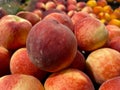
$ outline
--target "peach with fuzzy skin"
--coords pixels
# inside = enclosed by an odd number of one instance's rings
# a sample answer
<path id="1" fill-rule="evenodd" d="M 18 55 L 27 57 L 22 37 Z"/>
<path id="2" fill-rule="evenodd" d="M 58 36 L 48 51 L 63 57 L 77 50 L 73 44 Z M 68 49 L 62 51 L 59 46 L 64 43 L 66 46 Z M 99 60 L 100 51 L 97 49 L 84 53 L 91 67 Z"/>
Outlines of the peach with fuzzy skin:
<path id="1" fill-rule="evenodd" d="M 109 47 L 116 50 L 120 52 L 120 36 L 113 38 L 110 42 L 109 40 L 108 47 Z"/>
<path id="2" fill-rule="evenodd" d="M 13 74 L 11 75 L 7 75 L 0 77 L 0 90 L 44 90 L 44 88 L 42 84 L 38 79 L 34 77 L 29 75 L 19 74 Z"/>
<path id="3" fill-rule="evenodd" d="M 3 16 L 7 15 L 7 13 L 4 9 L 0 7 L 0 20 Z"/>
<path id="4" fill-rule="evenodd" d="M 86 63 L 85 58 L 83 54 L 82 54 L 78 49 L 75 57 L 72 63 L 69 67 L 72 68 L 74 68 L 84 71 L 86 66 L 85 67 Z"/>
<path id="5" fill-rule="evenodd" d="M 0 76 L 2 76 L 10 73 L 10 71 L 9 67 L 11 54 L 10 53 L 7 49 L 1 46 L 0 47 Z"/>
<path id="6" fill-rule="evenodd" d="M 32 25 L 34 25 L 42 19 L 36 14 L 32 12 L 26 11 L 21 11 L 16 14 L 16 15 L 27 20 L 31 22 Z"/>
<path id="7" fill-rule="evenodd" d="M 101 85 L 100 84 L 99 90 L 119 90 L 120 88 L 120 76 L 116 77 L 113 78 L 108 80 Z"/>
<path id="8" fill-rule="evenodd" d="M 57 13 L 52 13 L 48 15 L 43 19 L 47 19 L 52 18 L 56 20 L 62 24 L 68 27 L 69 28 L 71 28 L 69 29 L 73 31 L 73 27 L 74 27 L 71 19 L 67 14 Z"/>
<path id="9" fill-rule="evenodd" d="M 44 70 L 50 72 L 55 72 L 65 68 L 69 66 L 72 62 L 76 54 L 77 50 L 77 41 L 75 36 L 71 30 L 67 27 L 56 20 L 51 18 L 47 19 L 44 19 L 36 24 L 36 25 L 32 27 L 31 31 L 29 32 L 28 37 L 26 42 L 26 46 L 28 51 L 28 55 L 29 55 L 31 61 L 42 70 Z"/>
<path id="10" fill-rule="evenodd" d="M 117 76 L 120 76 L 120 53 L 116 50 L 109 48 L 100 48 L 102 49 L 98 49 L 94 51 L 89 54 L 86 60 L 86 66 L 88 73 L 96 83 L 101 84 L 107 80 L 113 78 Z"/>
<path id="11" fill-rule="evenodd" d="M 97 19 L 92 17 L 87 17 L 79 21 L 75 24 L 75 30 L 74 28 L 75 35 L 77 39 L 78 45 L 81 50 L 88 51 L 92 51 L 96 49 L 100 48 L 107 42 L 108 38 L 108 32 L 105 27 L 106 26 Z"/>
<path id="12" fill-rule="evenodd" d="M 76 12 L 77 8 L 76 5 L 71 4 L 67 6 L 67 11 L 75 10 Z"/>
<path id="13" fill-rule="evenodd" d="M 112 40 L 112 38 L 119 36 L 120 36 L 120 28 L 118 26 L 114 25 L 106 25 L 106 29 L 108 30 L 109 35 L 108 39 L 111 40 Z"/>
<path id="14" fill-rule="evenodd" d="M 10 62 L 10 68 L 11 74 L 22 74 L 31 75 L 37 78 L 42 81 L 44 80 L 47 74 L 48 73 L 40 69 L 33 64 L 29 58 L 27 51 L 27 49 L 25 48 L 21 48 L 17 50 L 12 54 L 12 56 Z"/>
<path id="15" fill-rule="evenodd" d="M 76 6 L 77 10 L 78 11 L 82 10 L 86 5 L 86 3 L 81 1 L 82 2 L 77 2 Z"/>
<path id="16" fill-rule="evenodd" d="M 66 10 L 66 9 L 65 5 L 61 4 L 58 4 L 56 7 L 57 10 L 60 10 L 65 12 Z"/>
<path id="17" fill-rule="evenodd" d="M 77 3 L 77 0 L 67 0 L 67 5 L 73 4 L 74 5 L 78 4 Z"/>
<path id="18" fill-rule="evenodd" d="M 0 45 L 10 50 L 15 50 L 21 47 L 24 47 L 26 44 L 26 39 L 28 34 L 32 27 L 32 24 L 27 20 L 15 15 L 7 15 L 3 17 L 0 21 L 0 28 L 1 26 L 0 31 Z"/>
<path id="19" fill-rule="evenodd" d="M 89 14 L 82 12 L 78 12 L 74 14 L 71 18 L 71 19 L 73 23 L 74 26 L 76 23 L 84 18 L 88 17 L 89 15 Z"/>
<path id="20" fill-rule="evenodd" d="M 46 10 L 55 9 L 56 7 L 56 3 L 52 1 L 49 1 L 45 3 L 45 8 Z"/>
<path id="21" fill-rule="evenodd" d="M 57 72 L 51 74 L 46 80 L 44 84 L 44 86 L 45 90 L 95 90 L 92 82 L 88 76 L 83 72 L 77 69 L 74 69 L 71 68 L 67 69 Z"/>

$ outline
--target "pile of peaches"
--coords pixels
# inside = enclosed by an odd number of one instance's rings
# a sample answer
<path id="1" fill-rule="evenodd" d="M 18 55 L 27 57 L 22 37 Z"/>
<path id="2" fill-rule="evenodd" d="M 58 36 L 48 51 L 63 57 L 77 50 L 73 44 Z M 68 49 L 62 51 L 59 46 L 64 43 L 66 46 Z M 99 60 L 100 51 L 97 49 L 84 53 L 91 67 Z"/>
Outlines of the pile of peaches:
<path id="1" fill-rule="evenodd" d="M 24 11 L 20 11 L 13 15 L 8 13 L 1 8 L 0 11 L 0 90 L 119 90 L 120 86 L 120 41 L 120 7 L 113 9 L 108 3 L 109 0 L 90 0 L 86 2 L 81 1 L 77 2 L 76 0 L 36 0 L 38 1 L 32 1 L 29 5 L 33 4 L 34 2 L 34 6 L 27 8 L 26 7 Z M 120 0 L 115 0 L 115 2 L 120 3 Z"/>

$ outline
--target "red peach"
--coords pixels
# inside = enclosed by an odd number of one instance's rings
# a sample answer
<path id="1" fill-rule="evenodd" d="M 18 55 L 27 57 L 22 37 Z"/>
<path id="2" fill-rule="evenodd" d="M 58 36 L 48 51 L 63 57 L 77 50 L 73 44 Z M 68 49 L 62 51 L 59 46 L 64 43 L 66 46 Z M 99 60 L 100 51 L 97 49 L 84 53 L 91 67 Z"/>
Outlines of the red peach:
<path id="1" fill-rule="evenodd" d="M 71 69 L 67 69 L 57 72 L 56 72 L 50 75 L 46 80 L 44 84 L 44 86 L 45 90 L 95 90 L 92 82 L 88 76 L 83 72 L 77 69 L 75 69 L 69 68 Z"/>
<path id="2" fill-rule="evenodd" d="M 76 5 L 77 11 L 78 11 L 82 10 L 86 5 L 86 3 L 81 1 L 79 3 L 78 1 Z"/>
<path id="3" fill-rule="evenodd" d="M 78 12 L 74 14 L 71 18 L 71 19 L 73 23 L 74 26 L 76 23 L 84 18 L 88 17 L 90 15 L 84 12 Z"/>
<path id="4" fill-rule="evenodd" d="M 74 27 L 71 19 L 67 14 L 59 13 L 52 13 L 48 15 L 43 19 L 47 19 L 52 18 L 56 20 L 62 24 L 68 27 L 69 28 L 71 28 L 69 29 L 73 31 L 73 27 Z"/>
<path id="5" fill-rule="evenodd" d="M 85 67 L 86 63 L 84 55 L 83 55 L 78 49 L 75 57 L 72 63 L 69 67 L 71 68 L 75 68 L 83 71 L 85 70 Z"/>
<path id="6" fill-rule="evenodd" d="M 0 7 L 0 20 L 3 16 L 7 15 L 7 13 L 4 9 Z"/>
<path id="7" fill-rule="evenodd" d="M 77 50 L 77 43 L 76 38 L 72 31 L 67 27 L 56 20 L 51 18 L 47 19 L 44 19 L 36 24 L 37 25 L 33 26 L 27 38 L 26 45 L 30 59 L 32 62 L 42 70 L 48 71 L 49 72 L 53 72 L 58 71 L 67 67 L 71 64 L 76 54 Z"/>
<path id="8" fill-rule="evenodd" d="M 120 52 L 120 36 L 113 38 L 110 42 L 109 40 L 108 47 L 109 47 L 116 50 Z"/>
<path id="9" fill-rule="evenodd" d="M 109 35 L 108 39 L 110 40 L 108 41 L 112 40 L 112 38 L 119 36 L 120 36 L 120 28 L 118 26 L 114 25 L 106 25 L 106 29 L 108 30 Z"/>
<path id="10" fill-rule="evenodd" d="M 101 84 L 105 82 L 107 80 L 113 78 L 117 76 L 120 76 L 120 53 L 116 50 L 109 48 L 100 48 L 102 49 L 98 49 L 91 52 L 88 56 L 86 60 L 86 67 L 89 75 L 91 76 L 92 80 L 94 80 L 96 83 Z"/>
<path id="11" fill-rule="evenodd" d="M 97 6 L 102 6 L 103 7 L 109 4 L 107 2 L 106 0 L 97 0 Z"/>
<path id="12" fill-rule="evenodd" d="M 77 9 L 76 5 L 71 4 L 67 6 L 67 11 L 76 10 L 77 10 Z"/>
<path id="13" fill-rule="evenodd" d="M 0 45 L 10 50 L 15 50 L 21 47 L 24 47 L 26 44 L 26 39 L 28 34 L 32 27 L 32 24 L 27 20 L 15 15 L 8 15 L 4 16 L 2 19 L 1 17 L 0 24 L 0 28 L 1 26 L 0 31 Z"/>
<path id="14" fill-rule="evenodd" d="M 9 67 L 11 54 L 10 53 L 7 49 L 1 46 L 0 47 L 0 76 L 2 76 L 10 73 L 10 71 Z"/>
<path id="15" fill-rule="evenodd" d="M 11 75 L 7 75 L 0 77 L 0 90 L 44 90 L 43 84 L 36 78 L 30 75 L 18 74 L 13 74 Z"/>
<path id="16" fill-rule="evenodd" d="M 58 4 L 56 7 L 57 10 L 62 10 L 60 11 L 66 12 L 66 8 L 65 5 L 61 4 Z"/>
<path id="17" fill-rule="evenodd" d="M 88 51 L 92 51 L 99 48 L 103 47 L 106 42 L 107 42 L 108 38 L 108 32 L 105 27 L 106 26 L 97 19 L 92 17 L 87 17 L 79 21 L 75 24 L 75 30 L 74 28 L 75 35 L 77 39 L 78 45 L 81 50 Z"/>
<path id="18" fill-rule="evenodd" d="M 67 5 L 73 4 L 74 5 L 78 4 L 77 3 L 77 0 L 67 0 Z"/>
<path id="19" fill-rule="evenodd" d="M 92 7 L 88 6 L 84 6 L 86 7 L 82 8 L 81 12 L 89 13 L 93 13 L 93 11 Z"/>
<path id="20" fill-rule="evenodd" d="M 119 90 L 120 88 L 120 76 L 116 77 L 110 79 L 106 81 L 101 85 L 100 84 L 99 90 Z"/>
<path id="21" fill-rule="evenodd" d="M 32 25 L 34 25 L 42 19 L 36 14 L 32 12 L 28 11 L 21 11 L 16 14 L 16 15 L 27 20 L 31 22 Z"/>
<path id="22" fill-rule="evenodd" d="M 17 50 L 12 54 L 12 56 L 10 62 L 10 68 L 11 74 L 22 74 L 31 75 L 37 78 L 42 81 L 44 80 L 47 74 L 48 73 L 44 71 L 35 66 L 31 61 L 28 56 L 27 49 L 25 48 L 21 48 Z"/>
<path id="23" fill-rule="evenodd" d="M 48 14 L 55 13 L 60 13 L 65 14 L 65 12 L 57 9 L 52 9 L 50 10 L 45 10 L 43 13 L 42 18 L 46 17 Z"/>

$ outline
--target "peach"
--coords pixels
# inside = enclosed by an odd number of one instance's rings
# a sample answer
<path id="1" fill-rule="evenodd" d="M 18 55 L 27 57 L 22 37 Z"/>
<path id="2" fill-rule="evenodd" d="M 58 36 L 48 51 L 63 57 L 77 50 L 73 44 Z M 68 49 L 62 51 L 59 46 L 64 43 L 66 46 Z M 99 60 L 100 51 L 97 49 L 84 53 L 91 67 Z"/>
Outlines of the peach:
<path id="1" fill-rule="evenodd" d="M 76 5 L 77 11 L 78 11 L 82 10 L 86 5 L 86 3 L 81 1 L 79 1 L 79 3 L 78 1 Z"/>
<path id="2" fill-rule="evenodd" d="M 62 4 L 58 4 L 56 7 L 57 10 L 62 10 L 60 11 L 66 12 L 66 6 Z"/>
<path id="3" fill-rule="evenodd" d="M 45 90 L 95 90 L 92 82 L 88 76 L 83 72 L 77 69 L 70 68 L 68 69 L 67 69 L 57 72 L 52 73 L 46 80 L 44 84 L 44 86 Z"/>
<path id="4" fill-rule="evenodd" d="M 50 10 L 45 10 L 43 13 L 42 18 L 46 17 L 48 14 L 55 13 L 61 13 L 65 14 L 65 12 L 58 9 L 52 9 Z"/>
<path id="5" fill-rule="evenodd" d="M 75 35 L 77 39 L 78 45 L 81 50 L 88 51 L 92 51 L 99 48 L 103 47 L 106 42 L 107 42 L 108 38 L 108 31 L 106 29 L 104 24 L 100 22 L 101 21 L 97 19 L 92 17 L 87 17 L 79 21 L 75 24 L 75 30 L 74 28 Z"/>
<path id="6" fill-rule="evenodd" d="M 35 8 L 38 9 L 42 10 L 46 10 L 45 3 L 41 2 L 38 2 L 35 4 Z"/>
<path id="7" fill-rule="evenodd" d="M 67 5 L 73 4 L 74 5 L 78 4 L 77 3 L 77 0 L 67 0 Z"/>
<path id="8" fill-rule="evenodd" d="M 71 68 L 75 68 L 83 71 L 85 70 L 85 67 L 86 63 L 84 55 L 83 55 L 78 49 L 75 57 L 72 63 L 69 67 Z"/>
<path id="9" fill-rule="evenodd" d="M 48 15 L 43 19 L 45 19 L 52 18 L 56 20 L 62 24 L 68 27 L 68 29 L 69 27 L 71 31 L 73 31 L 73 27 L 74 27 L 71 19 L 67 14 L 59 13 L 52 13 Z"/>
<path id="10" fill-rule="evenodd" d="M 18 74 L 13 74 L 11 75 L 7 75 L 0 77 L 0 90 L 44 90 L 43 84 L 36 78 L 30 75 Z"/>
<path id="11" fill-rule="evenodd" d="M 110 14 L 113 13 L 113 10 L 111 6 L 109 5 L 107 5 L 103 7 L 103 11 Z"/>
<path id="12" fill-rule="evenodd" d="M 101 84 L 105 82 L 107 80 L 117 76 L 120 76 L 120 53 L 116 50 L 109 48 L 100 48 L 102 49 L 98 49 L 91 52 L 88 56 L 86 60 L 86 66 L 88 74 L 91 76 L 92 80 L 94 80 L 96 83 Z"/>
<path id="13" fill-rule="evenodd" d="M 53 0 L 57 5 L 61 4 L 66 5 L 66 0 Z"/>
<path id="14" fill-rule="evenodd" d="M 109 47 L 116 50 L 120 52 L 120 36 L 113 38 L 110 42 L 109 40 L 108 47 Z"/>
<path id="15" fill-rule="evenodd" d="M 31 75 L 37 78 L 41 81 L 43 81 L 47 75 L 48 73 L 40 69 L 34 65 L 31 61 L 28 56 L 27 49 L 25 48 L 21 48 L 17 50 L 16 50 L 12 55 L 10 62 L 10 68 L 11 74 L 22 74 Z"/>
<path id="16" fill-rule="evenodd" d="M 99 88 L 99 90 L 119 90 L 120 88 L 120 76 L 116 77 L 115 77 L 108 80 L 103 83 Z"/>
<path id="17" fill-rule="evenodd" d="M 34 25 L 42 19 L 36 14 L 32 12 L 28 11 L 21 11 L 16 14 L 16 15 L 27 20 L 31 22 L 32 26 Z"/>
<path id="18" fill-rule="evenodd" d="M 84 6 L 86 7 L 82 8 L 81 12 L 89 13 L 93 13 L 93 11 L 92 7 L 88 6 Z"/>
<path id="19" fill-rule="evenodd" d="M 33 13 L 37 14 L 40 18 L 41 19 L 42 19 L 43 11 L 38 9 L 36 9 L 32 11 Z"/>
<path id="20" fill-rule="evenodd" d="M 52 1 L 48 1 L 47 3 L 46 1 L 45 8 L 46 10 L 53 9 L 57 8 L 56 7 L 56 3 Z"/>
<path id="21" fill-rule="evenodd" d="M 76 5 L 72 4 L 71 4 L 67 6 L 67 11 L 76 10 L 77 10 L 77 9 Z"/>
<path id="22" fill-rule="evenodd" d="M 10 50 L 15 50 L 21 47 L 24 47 L 26 44 L 26 39 L 28 34 L 32 27 L 32 24 L 27 20 L 15 15 L 7 15 L 3 17 L 0 21 L 0 28 L 1 26 L 0 31 L 0 45 Z"/>
<path id="23" fill-rule="evenodd" d="M 89 14 L 82 12 L 78 12 L 74 14 L 71 18 L 71 19 L 73 23 L 74 26 L 76 23 L 84 18 L 88 17 L 89 15 Z"/>
<path id="24" fill-rule="evenodd" d="M 67 14 L 71 19 L 72 17 L 76 12 L 77 14 L 77 11 L 71 10 L 67 12 Z M 74 24 L 73 23 L 73 25 L 74 25 Z"/>
<path id="25" fill-rule="evenodd" d="M 10 53 L 7 49 L 1 46 L 0 47 L 0 76 L 2 76 L 10 73 L 10 71 L 9 67 L 11 54 Z"/>
<path id="26" fill-rule="evenodd" d="M 66 26 L 62 24 L 56 20 L 51 18 L 47 19 L 44 19 L 36 24 L 36 25 L 32 27 L 31 31 L 29 33 L 27 38 L 26 45 L 28 51 L 28 55 L 29 55 L 31 61 L 42 70 L 48 71 L 49 72 L 53 72 L 58 71 L 67 67 L 71 64 L 76 54 L 77 50 L 77 41 L 75 36 L 71 30 Z"/>
<path id="27" fill-rule="evenodd" d="M 112 25 L 106 25 L 106 29 L 108 30 L 109 35 L 108 39 L 109 41 L 113 39 L 112 38 L 119 36 L 120 36 L 120 28 L 118 26 Z"/>

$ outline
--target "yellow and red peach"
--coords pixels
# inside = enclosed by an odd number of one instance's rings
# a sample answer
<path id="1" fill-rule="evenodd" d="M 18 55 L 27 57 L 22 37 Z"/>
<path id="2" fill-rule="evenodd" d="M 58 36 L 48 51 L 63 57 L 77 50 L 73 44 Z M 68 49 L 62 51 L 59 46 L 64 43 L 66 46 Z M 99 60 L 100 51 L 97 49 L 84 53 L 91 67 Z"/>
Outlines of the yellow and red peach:
<path id="1" fill-rule="evenodd" d="M 94 51 L 89 54 L 86 60 L 86 66 L 87 70 L 86 70 L 92 79 L 93 80 L 97 83 L 100 84 L 104 83 L 106 80 L 113 78 L 117 76 L 120 76 L 120 53 L 116 50 L 109 48 L 100 48 L 102 49 L 98 49 Z"/>
<path id="2" fill-rule="evenodd" d="M 90 78 L 83 72 L 77 69 L 75 69 L 69 68 L 71 69 L 66 69 L 58 72 L 52 73 L 46 80 L 44 84 L 44 86 L 45 90 L 95 90 L 92 82 Z"/>
<path id="3" fill-rule="evenodd" d="M 29 33 L 27 38 L 26 45 L 28 51 L 28 55 L 29 55 L 31 61 L 42 70 L 48 71 L 49 72 L 53 72 L 58 71 L 67 67 L 71 64 L 76 54 L 77 50 L 77 41 L 75 36 L 71 30 L 66 26 L 62 24 L 56 20 L 51 18 L 47 19 L 44 19 L 36 24 L 36 25 L 32 27 L 31 31 Z"/>
<path id="4" fill-rule="evenodd" d="M 34 25 L 42 19 L 36 14 L 32 12 L 28 11 L 21 11 L 16 14 L 16 15 L 27 20 L 31 22 L 32 25 Z"/>
<path id="5" fill-rule="evenodd" d="M 75 30 L 74 28 L 75 35 L 77 39 L 78 45 L 81 50 L 88 51 L 92 51 L 96 49 L 100 48 L 107 42 L 108 38 L 108 32 L 105 27 L 106 26 L 97 19 L 92 17 L 87 17 L 79 21 L 75 24 Z"/>
<path id="6" fill-rule="evenodd" d="M 99 90 L 119 90 L 120 88 L 120 76 L 116 77 L 110 79 L 106 81 L 102 84 L 100 85 Z"/>
<path id="7" fill-rule="evenodd" d="M 12 54 L 10 62 L 10 68 L 11 74 L 22 74 L 31 75 L 37 78 L 41 81 L 43 81 L 48 73 L 40 69 L 34 65 L 31 61 L 28 56 L 27 49 L 25 48 L 21 48 L 17 50 Z"/>
<path id="8" fill-rule="evenodd" d="M 21 47 L 24 47 L 26 44 L 26 39 L 28 34 L 32 27 L 32 24 L 27 20 L 15 15 L 8 15 L 4 16 L 2 19 L 1 17 L 0 24 L 0 28 L 1 26 L 0 31 L 0 46 L 2 46 L 10 50 L 15 50 Z"/>
<path id="9" fill-rule="evenodd" d="M 0 77 L 0 90 L 44 90 L 43 84 L 36 78 L 30 75 L 18 74 L 13 74 L 11 75 L 7 75 Z"/>

